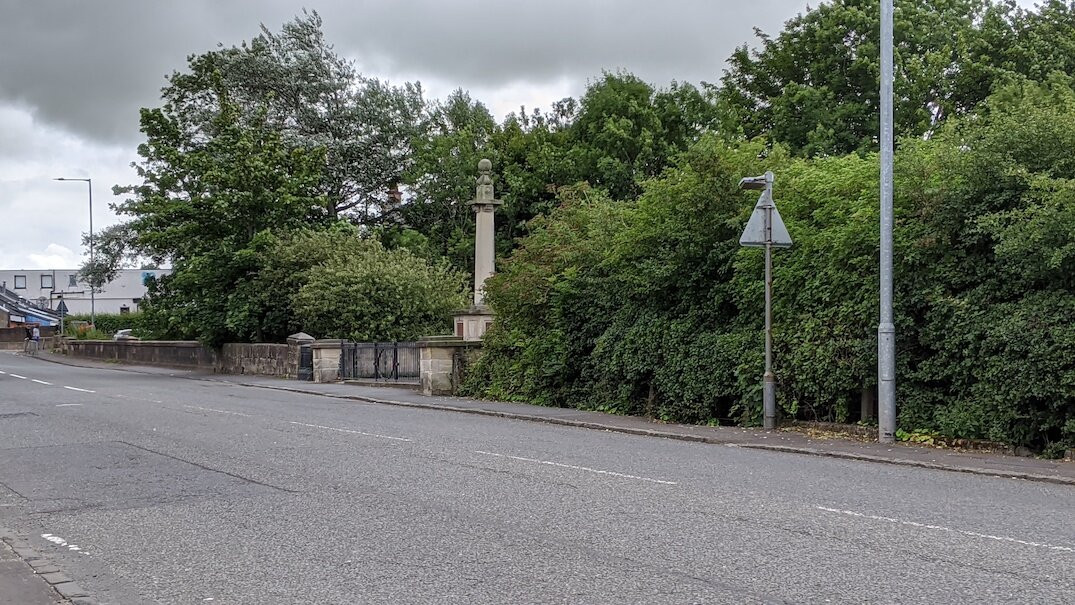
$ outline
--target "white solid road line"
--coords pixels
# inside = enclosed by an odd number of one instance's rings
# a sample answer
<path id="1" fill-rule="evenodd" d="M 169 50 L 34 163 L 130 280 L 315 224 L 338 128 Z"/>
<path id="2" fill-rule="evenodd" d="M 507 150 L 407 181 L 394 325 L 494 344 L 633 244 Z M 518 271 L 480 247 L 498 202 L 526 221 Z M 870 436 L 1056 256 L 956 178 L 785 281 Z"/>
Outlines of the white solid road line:
<path id="1" fill-rule="evenodd" d="M 65 385 L 63 388 L 74 391 L 80 392 L 91 393 L 95 393 L 95 391 L 91 390 L 83 389 L 75 387 Z"/>
<path id="2" fill-rule="evenodd" d="M 52 383 L 36 379 L 31 379 L 33 383 L 34 382 L 39 384 L 48 385 L 52 385 Z"/>
<path id="3" fill-rule="evenodd" d="M 406 442 L 412 442 L 412 440 L 407 438 L 397 437 L 359 431 L 355 430 L 338 428 L 312 424 L 308 424 L 299 422 L 289 421 L 290 424 L 314 428 L 345 433 L 354 434 L 391 440 Z"/>
<path id="4" fill-rule="evenodd" d="M 19 375 L 13 373 L 8 375 L 18 379 L 27 379 L 27 377 Z"/>
<path id="5" fill-rule="evenodd" d="M 642 481 L 656 483 L 664 485 L 679 485 L 676 482 L 632 475 L 610 471 L 566 464 L 555 462 L 483 451 L 475 450 L 475 453 L 483 455 L 507 458 L 513 460 L 529 462 L 558 467 L 612 476 L 622 478 Z"/>
<path id="6" fill-rule="evenodd" d="M 242 413 L 224 410 L 200 407 L 198 406 L 185 405 L 184 407 L 198 410 L 218 413 L 246 417 L 250 417 L 250 415 Z M 153 401 L 156 403 L 162 403 L 157 401 Z"/>
<path id="7" fill-rule="evenodd" d="M 820 506 L 816 506 L 817 510 L 860 518 L 874 520 L 920 528 L 959 534 L 979 538 L 1012 543 L 1058 551 L 1075 553 L 1075 548 L 1066 546 L 1060 546 L 1030 541 L 1026 541 L 1008 537 L 956 529 L 943 526 L 928 524 L 857 512 Z"/>
<path id="8" fill-rule="evenodd" d="M 56 407 L 64 407 L 77 406 L 81 406 L 84 404 L 76 403 L 68 403 L 64 404 L 57 404 Z"/>

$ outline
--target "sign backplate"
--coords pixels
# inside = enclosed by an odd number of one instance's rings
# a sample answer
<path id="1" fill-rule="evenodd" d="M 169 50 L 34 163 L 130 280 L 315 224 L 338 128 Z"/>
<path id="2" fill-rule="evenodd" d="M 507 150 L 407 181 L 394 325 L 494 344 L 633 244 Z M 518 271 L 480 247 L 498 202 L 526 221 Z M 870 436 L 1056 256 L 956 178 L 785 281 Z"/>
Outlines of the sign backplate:
<path id="1" fill-rule="evenodd" d="M 740 245 L 747 247 L 765 247 L 767 240 L 765 230 L 766 201 L 763 196 L 756 205 L 740 239 Z M 772 221 L 772 246 L 778 248 L 787 248 L 792 246 L 792 240 L 784 224 L 774 203 L 769 201 L 771 205 Z"/>

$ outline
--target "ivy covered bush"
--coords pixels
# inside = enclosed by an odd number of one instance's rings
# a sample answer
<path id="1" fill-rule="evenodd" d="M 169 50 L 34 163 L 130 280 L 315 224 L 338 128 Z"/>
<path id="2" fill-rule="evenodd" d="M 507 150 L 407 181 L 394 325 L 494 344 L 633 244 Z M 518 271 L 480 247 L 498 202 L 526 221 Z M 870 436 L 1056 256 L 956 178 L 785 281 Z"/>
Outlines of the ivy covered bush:
<path id="1" fill-rule="evenodd" d="M 796 246 L 774 254 L 775 365 L 779 382 L 778 399 L 786 417 L 840 421 L 856 420 L 860 391 L 875 386 L 878 267 L 878 160 L 874 154 L 795 159 L 781 147 L 708 136 L 693 146 L 659 177 L 646 182 L 638 199 L 622 201 L 583 186 L 560 191 L 561 206 L 531 223 L 529 234 L 486 287 L 498 319 L 468 377 L 467 392 L 489 397 L 651 416 L 681 422 L 759 423 L 763 351 L 763 252 L 739 247 L 738 238 L 757 196 L 736 190 L 738 178 L 772 169 L 777 175 L 775 198 Z M 1058 75 L 1047 83 L 1005 87 L 965 118 L 949 121 L 930 137 L 903 140 L 897 153 L 896 257 L 899 422 L 904 428 L 1025 445 L 1053 455 L 1075 445 L 1075 158 L 1075 97 L 1070 80 Z"/>

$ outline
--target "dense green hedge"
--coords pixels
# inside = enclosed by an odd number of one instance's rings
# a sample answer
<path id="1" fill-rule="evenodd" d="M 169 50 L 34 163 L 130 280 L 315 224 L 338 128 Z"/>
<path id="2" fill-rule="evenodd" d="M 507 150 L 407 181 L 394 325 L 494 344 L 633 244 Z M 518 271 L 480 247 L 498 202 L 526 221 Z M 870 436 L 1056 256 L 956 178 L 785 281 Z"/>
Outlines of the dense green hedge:
<path id="1" fill-rule="evenodd" d="M 110 337 L 122 329 L 132 329 L 132 335 L 142 338 L 152 338 L 155 334 L 146 323 L 143 314 L 139 312 L 125 314 L 108 314 L 102 313 L 96 314 L 96 327 L 97 333 L 106 335 Z M 66 332 L 71 335 L 79 335 L 77 330 L 72 326 L 72 322 L 90 322 L 91 318 L 90 314 L 71 314 L 66 317 Z"/>
<path id="2" fill-rule="evenodd" d="M 771 169 L 777 174 L 776 199 L 796 246 L 775 256 L 775 362 L 779 380 L 779 402 L 788 417 L 841 421 L 854 420 L 861 388 L 874 386 L 878 279 L 878 167 L 876 155 L 796 160 L 780 149 L 708 138 L 696 145 L 660 178 L 647 183 L 638 201 L 615 201 L 585 187 L 565 192 L 561 208 L 533 223 L 531 233 L 488 285 L 488 298 L 499 318 L 468 378 L 467 392 L 492 397 L 597 409 L 688 422 L 759 422 L 762 357 L 762 252 L 739 247 L 737 240 L 757 195 L 736 191 L 737 179 Z M 1075 155 L 1075 96 L 1069 80 L 1057 76 L 1048 86 L 1029 85 L 1006 88 L 962 121 L 951 121 L 928 139 L 904 140 L 897 154 L 896 279 L 899 420 L 902 428 L 1026 445 L 1053 455 L 1075 444 Z"/>

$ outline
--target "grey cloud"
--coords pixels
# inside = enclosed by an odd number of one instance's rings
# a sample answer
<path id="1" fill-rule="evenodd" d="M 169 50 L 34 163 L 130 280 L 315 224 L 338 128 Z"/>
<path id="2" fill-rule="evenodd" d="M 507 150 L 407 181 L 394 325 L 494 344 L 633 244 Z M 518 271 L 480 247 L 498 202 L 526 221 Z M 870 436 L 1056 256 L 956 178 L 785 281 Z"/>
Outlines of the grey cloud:
<path id="1" fill-rule="evenodd" d="M 305 5 L 323 15 L 327 38 L 368 73 L 390 77 L 403 73 L 469 88 L 488 89 L 512 82 L 540 83 L 567 78 L 582 84 L 605 69 L 625 68 L 652 82 L 718 80 L 725 59 L 735 46 L 751 40 L 753 25 L 772 31 L 806 6 L 798 0 L 717 1 L 557 0 L 534 2 L 430 0 L 335 2 L 311 1 Z M 283 0 L 230 2 L 191 0 L 180 2 L 148 2 L 144 0 L 0 0 L 0 104 L 30 107 L 37 120 L 101 142 L 132 142 L 137 132 L 137 109 L 157 104 L 166 74 L 183 66 L 187 55 L 213 48 L 218 41 L 231 46 L 256 34 L 262 21 L 272 30 L 302 11 L 303 5 Z"/>
<path id="2" fill-rule="evenodd" d="M 423 72 L 448 76 L 480 86 L 516 80 L 538 81 L 567 76 L 580 81 L 599 74 L 602 69 L 625 68 L 659 84 L 672 80 L 715 81 L 721 76 L 724 62 L 735 46 L 752 40 L 754 25 L 773 32 L 806 5 L 796 0 L 721 1 L 685 0 L 658 3 L 651 0 L 626 0 L 618 1 L 548 0 L 544 2 L 449 2 L 426 0 L 406 2 L 407 11 L 398 10 L 399 3 L 363 2 L 355 13 L 340 15 L 344 22 L 331 22 L 332 30 L 341 27 L 363 35 L 334 37 L 339 47 L 385 71 Z"/>
<path id="3" fill-rule="evenodd" d="M 136 133 L 139 107 L 156 105 L 165 75 L 184 65 L 186 55 L 212 48 L 217 41 L 237 42 L 257 32 L 258 18 L 253 11 L 238 10 L 235 6 L 209 1 L 163 3 L 128 0 L 91 2 L 72 0 L 0 0 L 0 103 L 29 107 L 40 121 L 102 141 L 128 141 Z"/>

